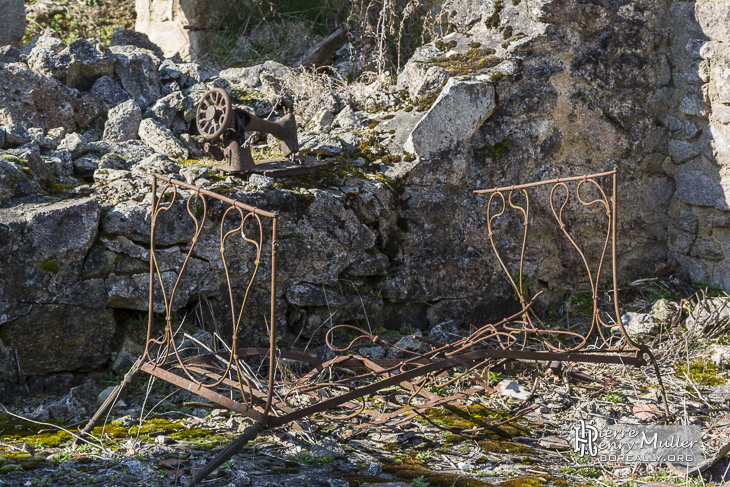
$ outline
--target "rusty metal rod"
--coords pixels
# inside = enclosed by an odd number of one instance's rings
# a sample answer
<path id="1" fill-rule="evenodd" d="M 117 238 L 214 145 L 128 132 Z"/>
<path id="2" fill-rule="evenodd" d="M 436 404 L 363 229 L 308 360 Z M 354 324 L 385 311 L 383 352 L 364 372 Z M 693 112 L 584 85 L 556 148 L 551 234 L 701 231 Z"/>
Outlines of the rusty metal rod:
<path id="1" fill-rule="evenodd" d="M 250 441 L 254 441 L 264 429 L 260 422 L 256 422 L 245 429 L 244 432 L 228 445 L 208 464 L 194 475 L 192 480 L 192 484 L 198 484 L 214 471 L 217 468 L 224 463 L 240 450 Z"/>
<path id="2" fill-rule="evenodd" d="M 90 434 L 102 418 L 113 406 L 115 402 L 123 397 L 128 387 L 136 378 L 139 374 L 144 359 L 140 358 L 125 375 L 123 379 L 112 391 L 107 397 L 103 403 L 86 425 L 79 435 L 74 437 L 72 444 L 72 449 L 76 445 L 78 440 Z"/>
<path id="3" fill-rule="evenodd" d="M 261 423 L 266 423 L 266 416 L 257 411 L 229 398 L 207 388 L 201 385 L 179 376 L 166 370 L 161 367 L 157 367 L 149 363 L 145 363 L 141 368 L 144 372 L 157 377 L 167 382 L 171 383 L 205 398 L 235 412 L 249 417 Z"/>
<path id="4" fill-rule="evenodd" d="M 608 363 L 626 365 L 644 366 L 647 362 L 641 357 L 631 357 L 592 355 L 585 352 L 564 353 L 554 352 L 536 352 L 495 349 L 485 349 L 445 359 L 421 366 L 384 379 L 314 405 L 280 417 L 270 417 L 267 424 L 269 428 L 281 425 L 337 406 L 349 401 L 381 390 L 409 379 L 425 375 L 430 372 L 442 370 L 472 362 L 479 361 L 486 357 L 524 359 L 542 361 L 560 361 L 598 363 Z"/>
<path id="5" fill-rule="evenodd" d="M 229 204 L 237 208 L 243 209 L 249 212 L 266 217 L 275 218 L 278 216 L 278 212 L 269 212 L 246 204 L 241 202 L 199 187 L 176 179 L 153 172 L 152 175 L 154 178 L 162 180 L 171 184 L 180 186 L 199 193 L 219 200 Z"/>
<path id="6" fill-rule="evenodd" d="M 522 189 L 530 188 L 544 185 L 555 184 L 572 181 L 577 181 L 608 176 L 616 174 L 616 169 L 612 170 L 612 171 L 581 176 L 577 176 L 565 178 L 558 178 L 556 179 L 523 184 L 489 189 L 475 190 L 472 192 L 480 194 L 485 194 Z"/>

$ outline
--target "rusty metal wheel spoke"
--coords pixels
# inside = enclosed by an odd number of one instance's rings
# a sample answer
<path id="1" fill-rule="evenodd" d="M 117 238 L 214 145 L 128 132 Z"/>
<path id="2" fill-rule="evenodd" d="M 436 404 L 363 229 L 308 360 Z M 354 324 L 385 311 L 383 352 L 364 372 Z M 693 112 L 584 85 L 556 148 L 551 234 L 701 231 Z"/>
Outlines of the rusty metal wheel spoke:
<path id="1" fill-rule="evenodd" d="M 196 121 L 199 133 L 207 140 L 212 140 L 220 137 L 230 124 L 233 112 L 230 97 L 226 91 L 220 88 L 215 88 L 205 94 L 198 107 L 196 115 Z"/>

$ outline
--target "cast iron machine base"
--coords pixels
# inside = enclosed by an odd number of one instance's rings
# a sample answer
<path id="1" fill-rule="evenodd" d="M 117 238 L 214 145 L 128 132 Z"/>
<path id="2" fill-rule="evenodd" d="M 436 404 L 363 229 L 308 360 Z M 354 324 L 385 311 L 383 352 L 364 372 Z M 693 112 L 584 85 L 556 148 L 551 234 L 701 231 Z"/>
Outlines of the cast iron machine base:
<path id="1" fill-rule="evenodd" d="M 232 104 L 229 94 L 220 87 L 207 92 L 201 101 L 196 114 L 197 128 L 206 141 L 203 149 L 218 161 L 225 161 L 217 168 L 224 172 L 236 173 L 255 172 L 274 177 L 285 176 L 310 172 L 324 165 L 312 157 L 295 156 L 299 149 L 296 122 L 293 111 L 284 106 L 284 116 L 275 122 L 264 120 L 245 110 Z M 246 132 L 258 132 L 270 134 L 279 139 L 283 158 L 268 159 L 259 163 L 254 162 L 249 145 L 245 144 Z M 222 141 L 223 149 L 213 142 L 218 140 Z"/>

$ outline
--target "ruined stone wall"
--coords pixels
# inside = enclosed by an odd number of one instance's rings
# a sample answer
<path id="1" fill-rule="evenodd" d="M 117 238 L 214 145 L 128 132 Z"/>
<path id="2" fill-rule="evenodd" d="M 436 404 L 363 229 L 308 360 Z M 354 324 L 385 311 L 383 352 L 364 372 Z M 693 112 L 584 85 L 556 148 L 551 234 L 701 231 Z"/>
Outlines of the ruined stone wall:
<path id="1" fill-rule="evenodd" d="M 499 319 L 516 307 L 511 289 L 491 254 L 486 217 L 487 198 L 473 190 L 618 169 L 618 281 L 650 275 L 655 263 L 674 255 L 692 279 L 719 283 L 727 289 L 728 219 L 723 167 L 727 161 L 728 61 L 727 3 L 611 0 L 581 3 L 564 0 L 500 2 L 457 0 L 444 6 L 454 32 L 417 50 L 393 86 L 379 82 L 347 88 L 295 88 L 309 83 L 278 63 L 226 70 L 214 77 L 199 65 L 168 60 L 142 36 L 121 32 L 106 50 L 79 39 L 67 46 L 51 31 L 21 51 L 10 49 L 0 53 L 0 80 L 12 89 L 0 91 L 0 266 L 0 382 L 6 392 L 46 392 L 105 366 L 122 374 L 143 348 L 139 322 L 148 305 L 149 171 L 158 170 L 233 196 L 250 204 L 280 212 L 279 284 L 276 297 L 277 329 L 287 343 L 310 337 L 330 321 L 364 326 L 458 332 Z M 302 152 L 330 161 L 328 170 L 315 176 L 275 181 L 257 176 L 220 178 L 194 161 L 202 156 L 200 141 L 188 134 L 197 101 L 213 86 L 223 87 L 260 116 L 268 116 L 282 98 L 295 102 Z M 581 283 L 580 262 L 546 209 L 535 210 L 531 233 L 536 242 L 524 265 L 532 293 L 542 290 L 555 303 Z M 201 306 L 208 313 L 224 317 L 227 288 L 212 244 L 197 252 L 173 308 L 183 313 Z M 184 2 L 137 3 L 139 22 L 171 22 L 189 12 Z M 166 278 L 172 279 L 186 251 L 183 225 L 171 225 L 173 235 L 162 244 Z M 267 341 L 264 323 L 247 322 L 242 338 L 253 345 Z M 594 254 L 601 249 L 592 233 L 584 231 L 580 236 Z M 259 318 L 268 312 L 268 302 L 252 300 L 251 310 Z M 519 246 L 504 247 L 511 265 L 519 256 Z M 266 264 L 256 289 L 266 292 Z M 519 221 L 510 219 L 500 228 L 519 230 Z M 579 224 L 596 220 L 597 215 L 574 219 Z M 236 257 L 241 263 L 251 256 L 242 251 Z"/>
<path id="2" fill-rule="evenodd" d="M 188 61 L 204 59 L 206 54 L 205 38 L 220 25 L 222 16 L 226 14 L 226 2 L 203 2 L 195 0 L 135 0 L 136 19 L 135 30 L 147 34 L 152 42 L 158 45 L 163 51 L 166 57 L 171 57 L 177 54 L 184 60 Z"/>
<path id="3" fill-rule="evenodd" d="M 730 5 L 725 2 L 702 1 L 698 2 L 677 2 L 672 5 L 671 47 L 673 94 L 669 101 L 666 116 L 663 121 L 670 133 L 665 170 L 676 180 L 676 191 L 669 208 L 671 219 L 667 249 L 681 264 L 692 280 L 718 284 L 725 290 L 730 288 L 730 246 L 728 239 L 730 223 L 728 197 L 730 190 L 728 184 L 727 166 L 730 161 L 730 86 L 730 36 Z"/>

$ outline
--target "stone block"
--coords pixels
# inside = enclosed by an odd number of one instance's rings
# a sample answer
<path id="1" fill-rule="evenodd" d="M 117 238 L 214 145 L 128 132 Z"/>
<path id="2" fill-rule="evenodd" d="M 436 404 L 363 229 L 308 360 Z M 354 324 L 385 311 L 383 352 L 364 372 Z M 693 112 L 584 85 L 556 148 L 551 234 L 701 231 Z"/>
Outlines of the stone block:
<path id="1" fill-rule="evenodd" d="M 468 140 L 492 113 L 495 107 L 495 91 L 492 84 L 472 81 L 461 81 L 451 78 L 446 85 L 432 106 L 415 127 L 404 144 L 404 150 L 424 158 L 453 147 L 459 143 Z"/>

